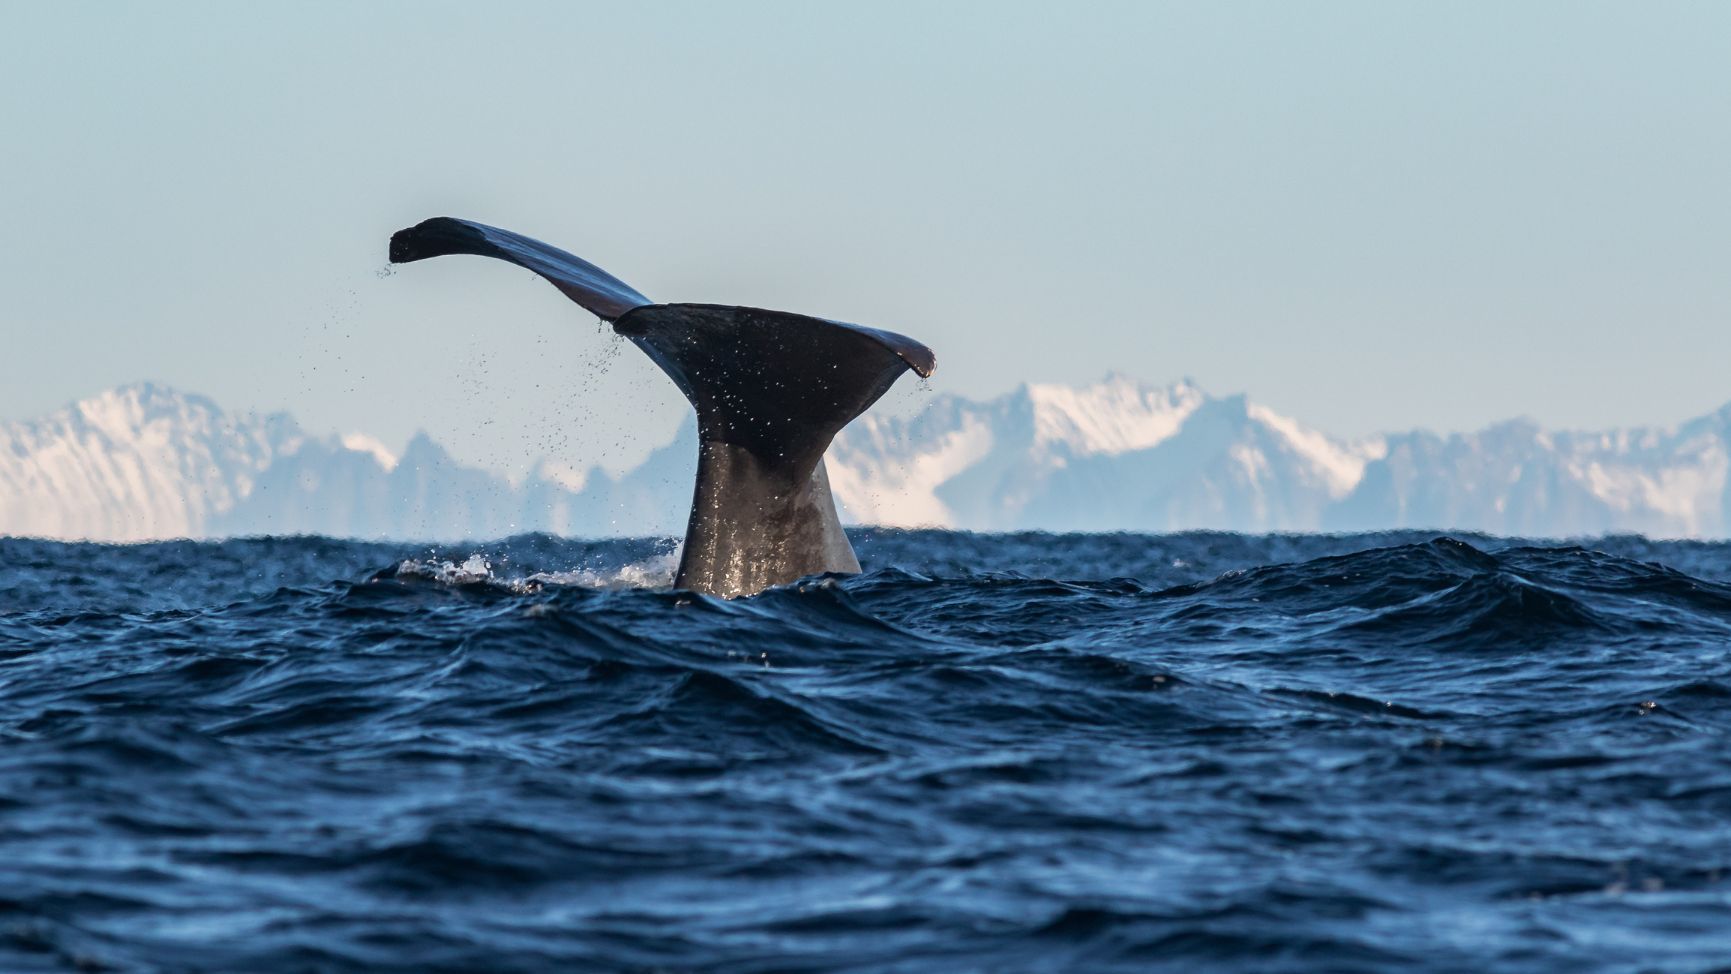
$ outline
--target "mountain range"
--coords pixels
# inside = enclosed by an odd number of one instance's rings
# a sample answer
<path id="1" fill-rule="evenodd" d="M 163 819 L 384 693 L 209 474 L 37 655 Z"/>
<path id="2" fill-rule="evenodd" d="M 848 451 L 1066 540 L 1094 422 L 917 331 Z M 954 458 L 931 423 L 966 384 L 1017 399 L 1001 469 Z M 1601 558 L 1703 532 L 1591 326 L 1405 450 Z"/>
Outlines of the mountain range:
<path id="1" fill-rule="evenodd" d="M 984 530 L 1165 531 L 1199 529 L 1302 532 L 1421 528 L 1539 537 L 1589 536 L 1625 532 L 1658 537 L 1724 537 L 1731 533 L 1731 406 L 1679 425 L 1598 432 L 1550 432 L 1525 419 L 1449 436 L 1420 431 L 1347 439 L 1330 436 L 1239 395 L 1214 398 L 1189 380 L 1157 386 L 1115 374 L 1085 387 L 1033 383 L 986 402 L 942 394 L 911 418 L 867 414 L 842 432 L 828 454 L 829 477 L 846 522 Z M 459 463 L 423 433 L 397 454 L 366 434 L 311 435 L 287 415 L 228 412 L 206 398 L 143 382 L 104 392 L 40 418 L 0 424 L 0 535 L 115 541 L 305 533 L 367 538 L 460 540 L 540 531 L 579 536 L 672 536 L 682 533 L 695 465 L 696 431 L 692 421 L 636 468 L 616 477 L 598 466 L 580 472 L 543 461 L 519 482 Z"/>

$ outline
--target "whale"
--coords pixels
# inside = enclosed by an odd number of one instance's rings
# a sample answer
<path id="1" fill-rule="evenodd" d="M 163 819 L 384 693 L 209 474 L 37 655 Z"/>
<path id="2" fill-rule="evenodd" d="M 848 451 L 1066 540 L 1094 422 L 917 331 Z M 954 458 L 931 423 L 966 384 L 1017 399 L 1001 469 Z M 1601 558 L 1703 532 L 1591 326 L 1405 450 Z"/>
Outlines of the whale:
<path id="1" fill-rule="evenodd" d="M 860 565 L 838 517 L 823 458 L 837 432 L 873 405 L 905 371 L 929 378 L 937 364 L 932 349 L 904 335 L 841 321 L 752 307 L 690 303 L 657 303 L 596 265 L 560 249 L 513 232 L 462 219 L 437 216 L 391 235 L 389 261 L 400 264 L 446 255 L 473 255 L 503 260 L 532 271 L 640 348 L 675 384 L 697 413 L 699 453 L 692 503 L 674 588 L 728 598 L 747 596 L 812 575 L 859 573 Z"/>

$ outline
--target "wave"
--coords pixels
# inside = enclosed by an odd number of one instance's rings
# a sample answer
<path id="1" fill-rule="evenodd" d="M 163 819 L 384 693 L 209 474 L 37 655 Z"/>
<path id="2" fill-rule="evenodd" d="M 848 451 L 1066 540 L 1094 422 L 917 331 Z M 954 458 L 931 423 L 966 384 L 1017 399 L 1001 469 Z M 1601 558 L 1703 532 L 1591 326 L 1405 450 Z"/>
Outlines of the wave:
<path id="1" fill-rule="evenodd" d="M 1721 949 L 1714 927 L 1731 874 L 1722 825 L 1731 795 L 1730 548 L 1622 539 L 1556 548 L 1475 538 L 963 535 L 878 531 L 859 537 L 864 575 L 814 578 L 734 602 L 667 589 L 676 554 L 663 542 L 577 542 L 542 536 L 430 548 L 294 539 L 115 547 L 0 542 L 0 827 L 8 842 L 0 968 L 440 970 L 641 969 L 1262 969 L 1707 968 Z"/>

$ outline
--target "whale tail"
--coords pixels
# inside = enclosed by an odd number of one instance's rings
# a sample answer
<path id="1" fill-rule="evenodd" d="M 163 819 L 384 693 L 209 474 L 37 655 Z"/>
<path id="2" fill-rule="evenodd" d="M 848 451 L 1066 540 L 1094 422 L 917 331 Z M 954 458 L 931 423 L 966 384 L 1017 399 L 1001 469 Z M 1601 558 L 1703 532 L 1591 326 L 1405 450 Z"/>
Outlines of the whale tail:
<path id="1" fill-rule="evenodd" d="M 701 304 L 657 304 L 593 264 L 528 237 L 452 218 L 435 218 L 392 236 L 391 260 L 402 263 L 455 252 L 503 259 L 540 274 L 579 305 L 614 323 L 614 331 L 632 340 L 672 379 L 696 410 L 700 440 L 697 480 L 676 587 L 729 597 L 748 595 L 813 573 L 859 571 L 859 564 L 839 523 L 822 458 L 836 433 L 880 398 L 905 370 L 929 377 L 936 365 L 931 349 L 905 336 L 842 322 L 756 308 Z"/>

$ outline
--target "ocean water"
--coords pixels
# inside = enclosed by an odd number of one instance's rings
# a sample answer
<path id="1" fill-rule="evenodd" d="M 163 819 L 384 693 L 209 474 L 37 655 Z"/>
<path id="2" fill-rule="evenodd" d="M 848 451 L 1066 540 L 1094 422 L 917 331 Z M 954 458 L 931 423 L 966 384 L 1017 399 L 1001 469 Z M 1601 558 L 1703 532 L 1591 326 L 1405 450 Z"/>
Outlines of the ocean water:
<path id="1" fill-rule="evenodd" d="M 0 539 L 0 971 L 1701 971 L 1731 968 L 1731 546 L 1610 538 L 1574 547 L 1414 534 L 1337 537 L 971 535 L 933 532 L 860 532 L 862 576 L 817 579 L 733 603 L 666 590 L 672 555 L 657 542 L 584 543 L 541 537 L 433 549 L 304 538 L 115 547 Z"/>

